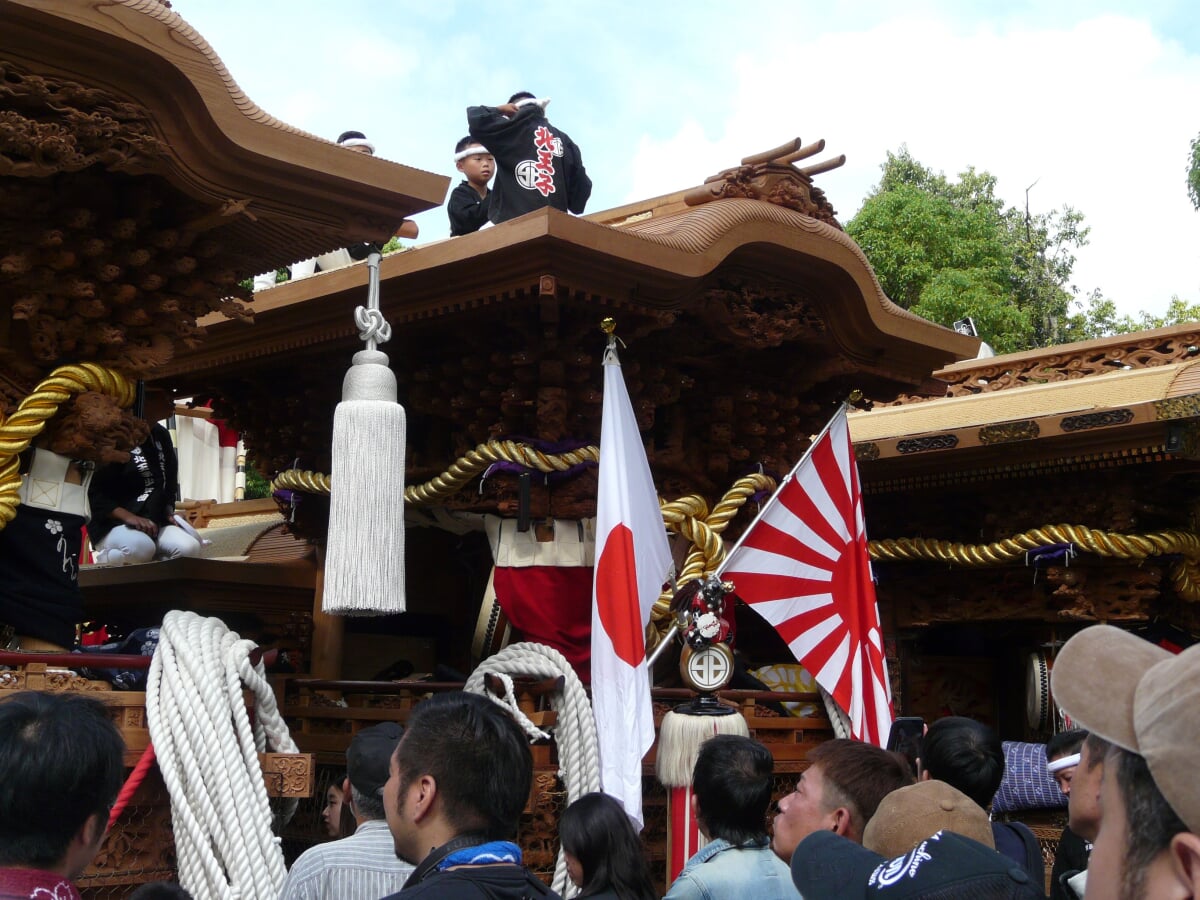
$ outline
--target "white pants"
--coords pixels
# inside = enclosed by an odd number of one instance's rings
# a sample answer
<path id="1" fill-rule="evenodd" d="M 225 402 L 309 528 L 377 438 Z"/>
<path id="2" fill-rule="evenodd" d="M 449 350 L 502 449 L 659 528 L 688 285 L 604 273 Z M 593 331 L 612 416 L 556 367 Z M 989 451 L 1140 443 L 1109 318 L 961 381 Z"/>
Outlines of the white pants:
<path id="1" fill-rule="evenodd" d="M 322 255 L 298 262 L 289 266 L 290 280 L 296 280 L 312 276 L 318 270 L 323 272 L 347 266 L 355 262 L 346 249 L 342 248 Z M 255 276 L 253 280 L 253 288 L 255 292 L 274 287 L 276 283 L 276 273 L 272 271 Z"/>
<path id="2" fill-rule="evenodd" d="M 95 562 L 100 565 L 124 565 L 145 563 L 157 559 L 171 559 L 183 556 L 194 557 L 200 555 L 201 545 L 197 540 L 176 525 L 163 526 L 159 530 L 157 542 L 145 533 L 124 525 L 118 525 L 96 543 L 94 556 Z"/>

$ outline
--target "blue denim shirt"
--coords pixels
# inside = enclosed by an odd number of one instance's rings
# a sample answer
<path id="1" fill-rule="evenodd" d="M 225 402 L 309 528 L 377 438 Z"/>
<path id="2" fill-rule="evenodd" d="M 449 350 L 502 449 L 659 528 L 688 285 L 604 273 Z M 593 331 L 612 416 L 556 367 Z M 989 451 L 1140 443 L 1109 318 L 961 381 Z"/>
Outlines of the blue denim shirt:
<path id="1" fill-rule="evenodd" d="M 725 900 L 738 897 L 753 898 L 757 900 L 797 900 L 802 897 L 793 883 L 789 866 L 776 856 L 765 837 L 762 842 L 735 848 L 723 839 L 713 840 L 695 854 L 687 863 L 663 900 Z"/>

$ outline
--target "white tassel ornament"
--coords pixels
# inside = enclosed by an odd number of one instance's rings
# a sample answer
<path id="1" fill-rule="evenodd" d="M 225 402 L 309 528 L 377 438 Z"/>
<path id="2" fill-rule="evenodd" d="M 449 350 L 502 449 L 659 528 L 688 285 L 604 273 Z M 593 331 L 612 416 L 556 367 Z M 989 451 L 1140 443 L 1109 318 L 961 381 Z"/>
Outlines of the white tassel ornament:
<path id="1" fill-rule="evenodd" d="M 387 341 L 391 330 L 378 310 L 378 253 L 372 252 L 368 259 L 370 282 L 369 308 L 358 307 L 355 314 L 368 348 L 357 353 L 343 383 L 343 401 L 336 407 L 333 432 L 330 510 L 322 610 L 327 613 L 341 615 L 381 615 L 405 611 L 404 520 L 404 471 L 406 440 L 405 410 L 397 403 L 397 384 L 386 354 L 375 349 L 376 339 Z"/>

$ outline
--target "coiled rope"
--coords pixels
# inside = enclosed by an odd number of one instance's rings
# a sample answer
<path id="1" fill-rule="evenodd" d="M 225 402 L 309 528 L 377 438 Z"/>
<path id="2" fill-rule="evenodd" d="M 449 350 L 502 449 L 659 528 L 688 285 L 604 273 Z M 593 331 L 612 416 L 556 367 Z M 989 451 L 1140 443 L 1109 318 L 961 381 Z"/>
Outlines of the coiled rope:
<path id="1" fill-rule="evenodd" d="M 0 531 L 16 516 L 21 480 L 19 469 L 19 454 L 28 448 L 63 404 L 74 395 L 94 390 L 114 397 L 122 408 L 132 406 L 135 396 L 135 384 L 122 375 L 98 364 L 84 363 L 59 367 L 51 372 L 0 426 Z"/>
<path id="2" fill-rule="evenodd" d="M 180 882 L 192 895 L 210 900 L 278 900 L 287 873 L 279 841 L 272 832 L 272 813 L 257 753 L 270 748 L 279 752 L 298 752 L 277 707 L 262 665 L 251 665 L 249 655 L 255 644 L 228 630 L 219 619 L 201 617 L 191 612 L 171 611 L 164 618 L 159 643 L 150 667 L 146 695 L 147 722 L 162 776 L 169 792 Z M 255 716 L 253 727 L 247 715 L 243 684 L 254 694 Z"/>
<path id="3" fill-rule="evenodd" d="M 526 732 L 535 737 L 543 733 L 517 708 L 510 676 L 521 675 L 542 678 L 564 677 L 564 688 L 549 695 L 551 706 L 558 714 L 554 731 L 560 767 L 559 773 L 567 792 L 567 805 L 587 793 L 599 790 L 599 765 L 596 730 L 590 702 L 581 682 L 568 661 L 555 649 L 536 643 L 524 642 L 510 645 L 482 662 L 466 681 L 465 690 L 485 695 L 510 712 Z M 565 859 L 560 845 L 552 888 L 563 896 L 574 896 L 577 891 L 568 878 Z M 484 678 L 487 674 L 497 674 L 506 685 L 507 697 L 497 698 L 485 689 Z"/>

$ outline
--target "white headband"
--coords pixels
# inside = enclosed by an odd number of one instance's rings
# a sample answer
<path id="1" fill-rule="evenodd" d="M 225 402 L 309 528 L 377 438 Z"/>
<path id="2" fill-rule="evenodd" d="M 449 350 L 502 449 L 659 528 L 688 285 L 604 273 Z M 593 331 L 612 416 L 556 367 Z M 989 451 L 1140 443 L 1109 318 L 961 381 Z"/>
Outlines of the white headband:
<path id="1" fill-rule="evenodd" d="M 1047 773 L 1054 774 L 1060 771 L 1079 764 L 1081 759 L 1080 753 L 1075 753 L 1047 763 Z"/>
<path id="2" fill-rule="evenodd" d="M 463 150 L 458 152 L 454 156 L 454 162 L 458 162 L 471 156 L 478 155 L 491 155 L 489 151 L 480 144 L 472 144 Z"/>
<path id="3" fill-rule="evenodd" d="M 544 110 L 552 100 L 549 98 L 531 98 L 527 97 L 515 102 L 514 106 L 519 109 L 530 104 L 537 104 Z"/>
<path id="4" fill-rule="evenodd" d="M 373 143 L 364 138 L 347 138 L 339 143 L 338 145 L 346 148 L 359 147 L 365 147 L 373 156 L 375 152 L 375 147 Z"/>

